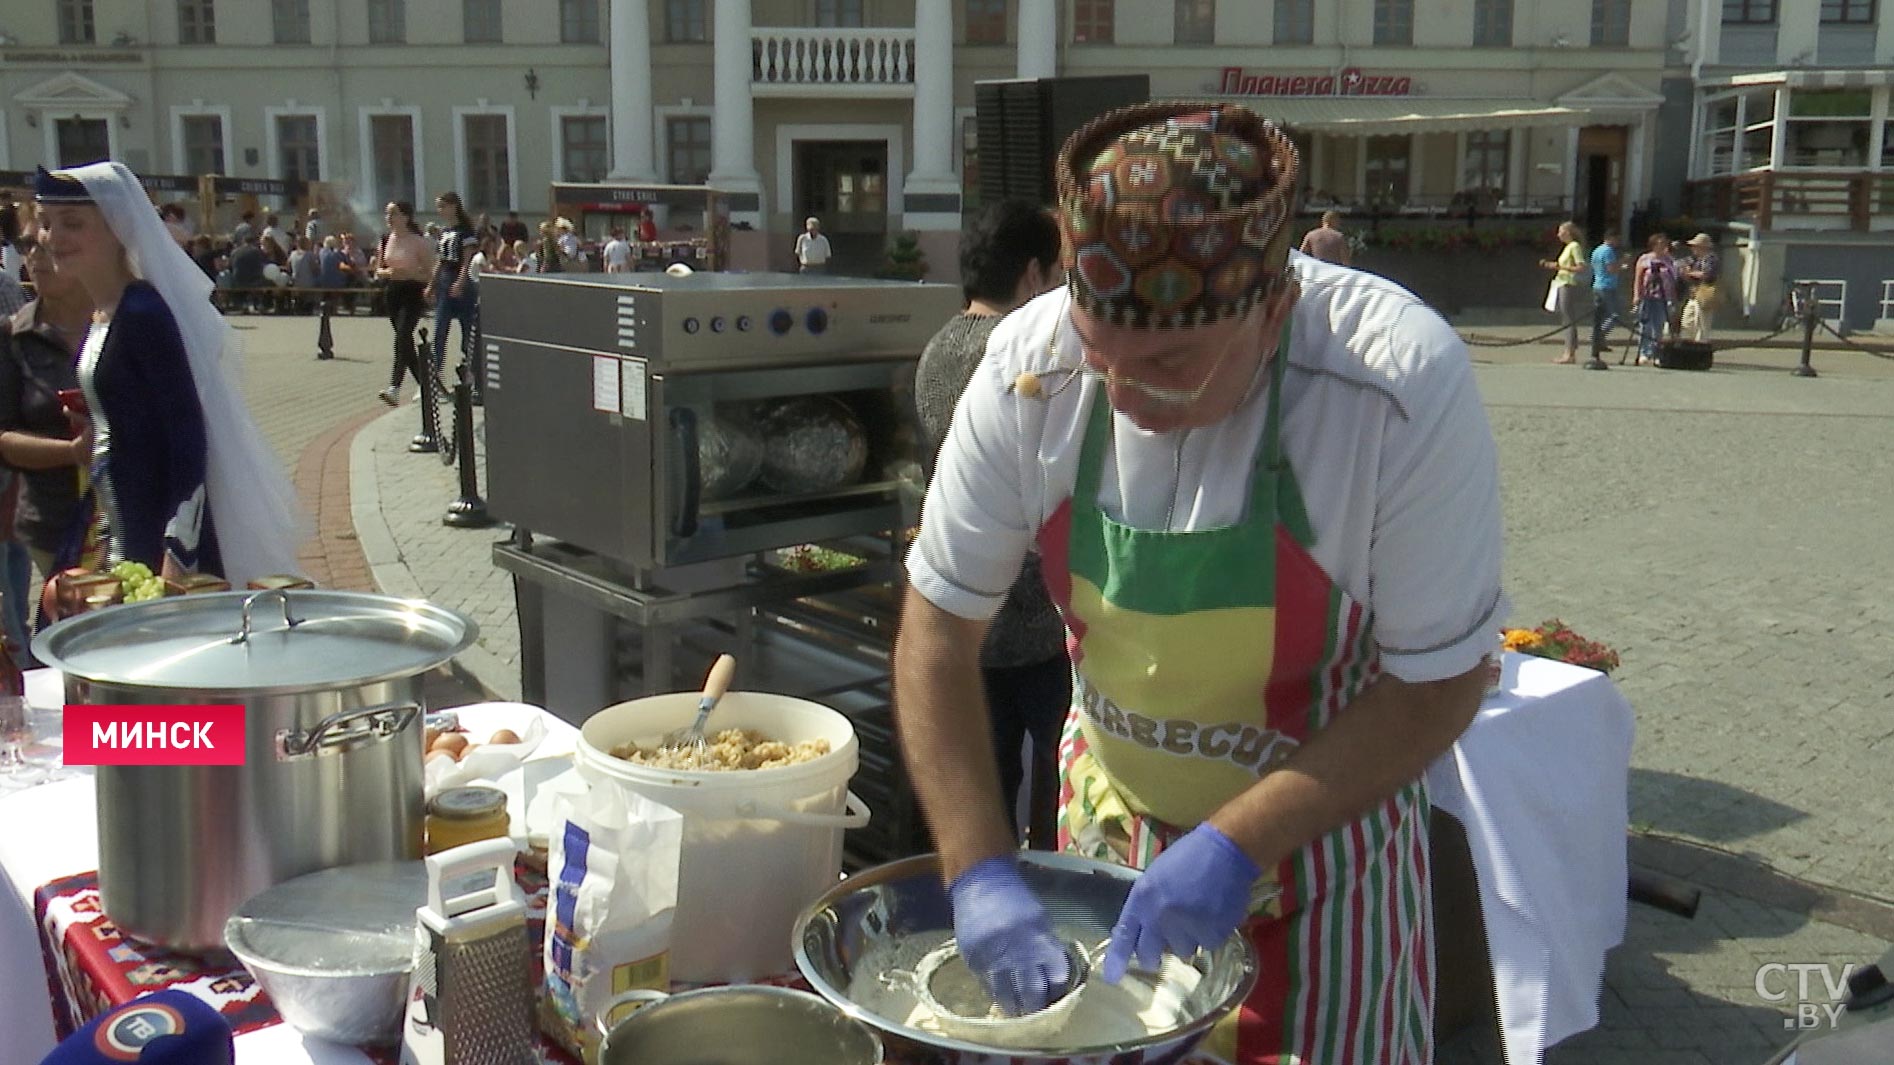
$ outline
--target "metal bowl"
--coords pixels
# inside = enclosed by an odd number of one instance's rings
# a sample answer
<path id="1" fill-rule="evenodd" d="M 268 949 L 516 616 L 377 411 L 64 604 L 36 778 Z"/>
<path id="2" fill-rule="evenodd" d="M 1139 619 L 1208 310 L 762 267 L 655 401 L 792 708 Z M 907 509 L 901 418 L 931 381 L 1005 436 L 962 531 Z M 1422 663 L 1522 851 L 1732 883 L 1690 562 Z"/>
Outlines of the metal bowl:
<path id="1" fill-rule="evenodd" d="M 1137 1038 L 1052 1049 L 989 1046 L 912 1026 L 868 1007 L 849 991 L 859 978 L 887 979 L 893 971 L 872 972 L 899 943 L 935 944 L 952 931 L 952 904 L 942 885 L 937 856 L 928 855 L 902 860 L 858 873 L 818 898 L 799 918 L 793 935 L 798 969 L 817 993 L 882 1034 L 891 1058 L 909 1057 L 935 1065 L 1159 1065 L 1181 1061 L 1216 1022 L 1239 1005 L 1256 983 L 1257 963 L 1253 948 L 1240 934 L 1192 959 L 1166 958 L 1159 974 L 1130 973 L 1126 979 L 1144 978 L 1175 1009 L 1176 1023 Z M 1105 942 L 1138 873 L 1134 870 L 1071 856 L 1024 851 L 1019 857 L 1022 874 L 1050 912 L 1054 925 L 1082 944 Z"/>
<path id="2" fill-rule="evenodd" d="M 391 1045 L 398 1041 L 409 976 L 414 966 L 416 911 L 428 899 L 425 864 L 417 861 L 342 866 L 309 874 L 268 889 L 244 903 L 225 925 L 225 942 L 269 996 L 286 1023 L 306 1035 L 360 1046 Z"/>

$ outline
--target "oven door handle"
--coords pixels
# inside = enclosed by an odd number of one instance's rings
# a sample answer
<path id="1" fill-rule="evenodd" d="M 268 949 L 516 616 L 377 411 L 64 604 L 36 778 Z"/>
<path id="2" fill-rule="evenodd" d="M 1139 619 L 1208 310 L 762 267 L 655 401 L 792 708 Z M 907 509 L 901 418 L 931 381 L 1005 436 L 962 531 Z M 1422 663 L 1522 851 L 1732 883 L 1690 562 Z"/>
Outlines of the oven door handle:
<path id="1" fill-rule="evenodd" d="M 670 464 L 673 480 L 671 495 L 674 505 L 671 533 L 681 539 L 691 538 L 697 533 L 701 488 L 701 476 L 696 413 L 689 408 L 681 407 L 670 410 L 670 423 L 675 443 L 682 466 L 681 487 L 677 484 L 679 467 L 677 463 Z"/>

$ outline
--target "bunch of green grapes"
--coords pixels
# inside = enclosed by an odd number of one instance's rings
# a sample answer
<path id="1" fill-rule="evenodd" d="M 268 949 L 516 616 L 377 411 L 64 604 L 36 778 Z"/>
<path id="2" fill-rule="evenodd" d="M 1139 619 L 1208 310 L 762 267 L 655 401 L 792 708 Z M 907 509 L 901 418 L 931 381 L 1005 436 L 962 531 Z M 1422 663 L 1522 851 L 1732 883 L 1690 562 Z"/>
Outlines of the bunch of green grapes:
<path id="1" fill-rule="evenodd" d="M 163 580 L 142 563 L 134 561 L 124 561 L 113 566 L 109 573 L 120 580 L 125 603 L 150 600 L 162 597 L 165 593 Z"/>

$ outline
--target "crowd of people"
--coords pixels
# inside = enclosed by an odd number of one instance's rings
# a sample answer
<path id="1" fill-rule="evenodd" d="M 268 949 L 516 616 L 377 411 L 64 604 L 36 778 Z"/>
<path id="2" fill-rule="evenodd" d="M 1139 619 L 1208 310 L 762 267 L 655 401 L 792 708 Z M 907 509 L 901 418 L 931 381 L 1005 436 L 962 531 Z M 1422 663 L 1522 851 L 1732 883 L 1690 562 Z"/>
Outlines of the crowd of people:
<path id="1" fill-rule="evenodd" d="M 1582 228 L 1570 221 L 1560 224 L 1557 235 L 1561 248 L 1556 258 L 1541 260 L 1540 266 L 1553 272 L 1544 309 L 1559 316 L 1564 332 L 1564 352 L 1553 361 L 1565 365 L 1577 361 L 1579 323 L 1586 307 L 1581 290 L 1587 280 L 1591 291 L 1592 350 L 1606 351 L 1611 330 L 1621 322 L 1631 326 L 1639 366 L 1656 363 L 1660 346 L 1668 337 L 1707 345 L 1712 339 L 1714 314 L 1718 306 L 1721 266 L 1714 239 L 1707 233 L 1699 233 L 1687 242 L 1675 241 L 1661 231 L 1647 238 L 1646 250 L 1631 262 L 1621 253 L 1618 235 L 1609 233 L 1588 253 Z M 1625 288 L 1630 290 L 1627 316 Z"/>

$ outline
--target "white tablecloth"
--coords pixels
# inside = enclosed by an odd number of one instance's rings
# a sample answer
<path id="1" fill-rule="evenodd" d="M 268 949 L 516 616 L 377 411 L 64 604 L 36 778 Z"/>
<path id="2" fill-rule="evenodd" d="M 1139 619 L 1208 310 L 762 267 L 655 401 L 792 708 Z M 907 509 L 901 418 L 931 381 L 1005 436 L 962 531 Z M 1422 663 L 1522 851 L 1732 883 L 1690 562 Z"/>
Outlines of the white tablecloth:
<path id="1" fill-rule="evenodd" d="M 1596 1024 L 1605 952 L 1621 941 L 1625 924 L 1627 781 L 1633 722 L 1630 708 L 1606 676 L 1528 656 L 1507 655 L 1501 692 L 1487 700 L 1470 730 L 1428 773 L 1435 803 L 1464 824 L 1479 882 L 1509 1065 L 1539 1065 L 1545 1047 Z M 92 779 L 87 775 L 0 797 L 0 1034 L 0 1065 L 35 1065 L 54 1043 L 39 945 L 32 919 L 32 893 L 49 880 L 97 868 L 97 850 Z M 303 1038 L 284 1025 L 240 1037 L 238 1060 L 263 1065 L 360 1065 L 368 1060 L 350 1048 Z M 525 771 L 503 779 L 519 828 L 528 787 L 545 781 L 574 746 L 577 730 L 546 714 L 547 736 Z M 520 724 L 515 718 L 489 720 L 478 708 L 460 708 L 474 735 Z"/>

